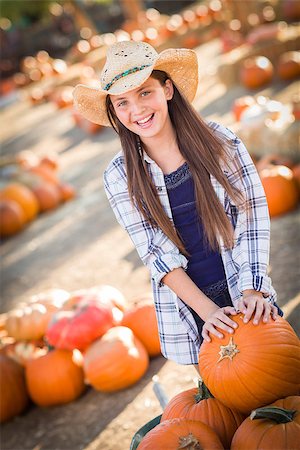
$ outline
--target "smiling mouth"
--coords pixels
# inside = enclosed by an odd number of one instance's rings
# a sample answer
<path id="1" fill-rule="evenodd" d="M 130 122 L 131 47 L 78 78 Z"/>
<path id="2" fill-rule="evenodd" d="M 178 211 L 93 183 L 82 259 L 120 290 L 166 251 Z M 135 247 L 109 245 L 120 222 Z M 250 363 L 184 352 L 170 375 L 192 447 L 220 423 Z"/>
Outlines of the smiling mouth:
<path id="1" fill-rule="evenodd" d="M 145 126 L 145 125 L 150 123 L 154 116 L 154 113 L 148 116 L 144 119 L 140 121 L 136 121 L 135 123 L 140 126 Z"/>

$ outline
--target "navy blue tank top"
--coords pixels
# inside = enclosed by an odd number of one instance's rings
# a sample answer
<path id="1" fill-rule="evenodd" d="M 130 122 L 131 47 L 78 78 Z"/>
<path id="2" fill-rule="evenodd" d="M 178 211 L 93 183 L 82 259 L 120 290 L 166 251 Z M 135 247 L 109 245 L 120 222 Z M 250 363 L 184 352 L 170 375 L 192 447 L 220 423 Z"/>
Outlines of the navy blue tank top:
<path id="1" fill-rule="evenodd" d="M 175 171 L 164 176 L 175 227 L 181 237 L 186 249 L 189 253 L 187 273 L 193 281 L 200 289 L 226 279 L 223 263 L 220 253 L 209 248 L 205 243 L 203 227 L 201 219 L 198 214 L 195 201 L 194 182 L 187 163 L 187 161 Z"/>

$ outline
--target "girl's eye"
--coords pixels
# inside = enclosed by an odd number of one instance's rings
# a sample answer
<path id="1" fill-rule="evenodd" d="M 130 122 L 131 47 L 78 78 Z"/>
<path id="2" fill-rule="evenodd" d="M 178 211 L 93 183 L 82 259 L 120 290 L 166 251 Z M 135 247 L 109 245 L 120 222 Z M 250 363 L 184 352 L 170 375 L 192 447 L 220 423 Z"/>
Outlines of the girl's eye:
<path id="1" fill-rule="evenodd" d="M 151 93 L 148 91 L 143 91 L 141 95 L 144 96 L 146 96 Z"/>
<path id="2" fill-rule="evenodd" d="M 116 106 L 121 107 L 126 105 L 126 101 L 124 101 L 126 100 L 122 101 Z"/>

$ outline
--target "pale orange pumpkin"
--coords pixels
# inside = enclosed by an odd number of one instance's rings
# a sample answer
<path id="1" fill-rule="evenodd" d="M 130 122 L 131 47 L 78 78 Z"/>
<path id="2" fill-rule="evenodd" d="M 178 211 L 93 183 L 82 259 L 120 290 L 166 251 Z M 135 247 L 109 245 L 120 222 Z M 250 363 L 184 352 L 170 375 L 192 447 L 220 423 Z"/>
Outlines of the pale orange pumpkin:
<path id="1" fill-rule="evenodd" d="M 38 340 L 42 338 L 46 331 L 52 312 L 48 313 L 47 309 L 43 304 L 36 303 L 25 305 L 21 305 L 17 308 L 8 312 L 5 325 L 8 335 L 13 337 L 17 340 Z"/>
<path id="2" fill-rule="evenodd" d="M 211 335 L 211 342 L 204 341 L 200 347 L 199 360 L 199 366 L 200 374 L 205 384 L 214 396 L 228 407 L 247 414 L 255 408 L 267 405 L 276 400 L 291 395 L 298 395 L 300 386 L 300 342 L 296 334 L 288 322 L 281 317 L 263 324 L 261 320 L 257 326 L 251 321 L 246 324 L 243 321 L 243 314 L 229 317 L 239 325 L 232 335 L 222 330 L 224 337 L 220 339 L 215 336 Z"/>
<path id="3" fill-rule="evenodd" d="M 91 344 L 84 354 L 84 361 L 83 366 L 86 379 L 95 389 L 105 392 L 111 392 L 126 388 L 137 382 L 145 373 L 148 368 L 149 362 L 147 351 L 143 345 L 134 335 L 130 329 L 122 326 L 118 326 L 110 329 L 105 335 Z"/>
<path id="4" fill-rule="evenodd" d="M 248 95 L 239 98 L 235 100 L 232 107 L 232 111 L 236 120 L 239 121 L 242 113 L 248 108 L 256 104 L 254 97 Z"/>
<path id="5" fill-rule="evenodd" d="M 10 183 L 2 190 L 1 195 L 2 199 L 12 200 L 18 203 L 22 208 L 26 217 L 26 221 L 30 221 L 35 218 L 39 211 L 39 205 L 37 200 L 35 196 L 30 189 L 20 183 Z"/>
<path id="6" fill-rule="evenodd" d="M 271 166 L 260 171 L 259 173 L 266 196 L 270 215 L 272 217 L 278 216 L 286 213 L 296 208 L 299 200 L 299 194 L 296 182 L 293 176 L 293 172 L 287 167 L 278 165 L 279 166 Z"/>
<path id="7" fill-rule="evenodd" d="M 0 200 L 0 236 L 5 237 L 13 235 L 22 230 L 26 223 L 26 219 L 24 211 L 18 203 L 13 200 Z"/>
<path id="8" fill-rule="evenodd" d="M 59 405 L 73 401 L 81 395 L 85 389 L 84 378 L 82 369 L 76 360 L 75 355 L 72 351 L 60 350 L 56 349 L 38 358 L 29 360 L 26 364 L 25 372 L 26 376 L 26 382 L 29 394 L 32 400 L 39 406 L 46 406 Z"/>
<path id="9" fill-rule="evenodd" d="M 157 322 L 153 299 L 150 295 L 141 298 L 140 301 L 136 301 L 133 307 L 126 311 L 125 312 L 121 325 L 130 328 L 138 339 L 143 343 L 148 352 L 149 356 L 153 357 L 161 354 L 159 335 Z"/>
<path id="10" fill-rule="evenodd" d="M 273 75 L 274 71 L 273 66 L 269 59 L 263 56 L 257 56 L 248 58 L 243 62 L 240 72 L 240 77 L 242 84 L 246 87 L 250 89 L 255 89 L 263 86 L 271 82 Z"/>
<path id="11" fill-rule="evenodd" d="M 0 353 L 0 389 L 1 393 L 0 412 L 0 422 L 2 423 L 11 419 L 25 410 L 29 400 L 24 377 L 24 372 L 22 366 L 8 357 Z"/>

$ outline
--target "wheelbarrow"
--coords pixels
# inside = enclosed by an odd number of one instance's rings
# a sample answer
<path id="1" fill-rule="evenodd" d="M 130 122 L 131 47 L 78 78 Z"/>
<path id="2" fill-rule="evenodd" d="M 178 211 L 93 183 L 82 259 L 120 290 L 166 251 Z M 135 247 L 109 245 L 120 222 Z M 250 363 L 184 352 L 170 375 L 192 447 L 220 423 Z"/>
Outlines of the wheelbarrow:
<path id="1" fill-rule="evenodd" d="M 137 450 L 138 446 L 145 435 L 152 429 L 159 424 L 161 420 L 162 414 L 160 414 L 142 426 L 134 435 L 131 442 L 130 450 Z M 157 375 L 152 377 L 153 385 L 153 390 L 163 410 L 166 406 L 168 402 L 167 397 L 160 383 L 159 384 L 159 379 Z"/>

